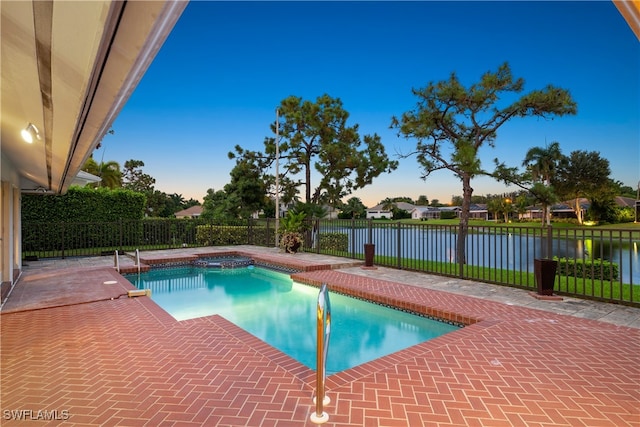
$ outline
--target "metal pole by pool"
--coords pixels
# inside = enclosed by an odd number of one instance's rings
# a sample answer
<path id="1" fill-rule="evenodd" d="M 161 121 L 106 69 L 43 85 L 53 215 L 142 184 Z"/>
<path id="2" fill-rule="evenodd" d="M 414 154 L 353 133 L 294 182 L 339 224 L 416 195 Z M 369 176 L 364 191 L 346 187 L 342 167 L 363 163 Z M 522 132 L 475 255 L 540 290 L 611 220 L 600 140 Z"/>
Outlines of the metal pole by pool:
<path id="1" fill-rule="evenodd" d="M 316 389 L 316 394 L 314 398 L 314 402 L 316 406 L 315 412 L 311 414 L 310 419 L 314 424 L 321 424 L 328 421 L 329 415 L 323 409 L 323 405 L 330 404 L 330 399 L 326 394 L 325 390 L 326 368 L 326 361 L 331 330 L 331 309 L 327 284 L 323 283 L 318 296 L 317 311 L 317 355 L 316 380 L 317 384 Z"/>
<path id="2" fill-rule="evenodd" d="M 634 210 L 635 216 L 634 223 L 637 223 L 638 221 L 638 209 L 640 206 L 640 181 L 638 181 L 637 190 L 636 200 L 634 206 Z"/>
<path id="3" fill-rule="evenodd" d="M 279 231 L 278 233 L 279 223 L 280 210 L 279 203 L 279 111 L 276 107 L 276 138 L 275 142 L 276 146 L 276 153 L 275 176 L 275 247 L 279 247 Z"/>

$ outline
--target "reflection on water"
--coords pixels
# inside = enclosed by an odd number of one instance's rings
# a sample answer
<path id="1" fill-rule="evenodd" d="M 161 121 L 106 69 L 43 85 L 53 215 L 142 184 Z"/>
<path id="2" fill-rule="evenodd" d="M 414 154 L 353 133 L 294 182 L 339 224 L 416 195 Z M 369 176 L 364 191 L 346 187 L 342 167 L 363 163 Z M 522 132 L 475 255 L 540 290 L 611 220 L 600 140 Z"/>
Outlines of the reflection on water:
<path id="1" fill-rule="evenodd" d="M 472 230 L 467 237 L 466 245 L 467 253 L 467 264 L 495 268 L 507 268 L 518 271 L 533 271 L 534 258 L 543 257 L 549 242 L 546 237 L 541 237 L 538 229 L 538 235 L 519 234 L 515 232 L 505 233 L 500 229 L 486 229 L 481 231 Z M 453 229 L 437 228 L 374 228 L 372 241 L 376 246 L 376 255 L 397 256 L 399 250 L 402 257 L 444 262 L 456 262 L 456 235 Z M 552 256 L 589 260 L 598 259 L 610 261 L 618 264 L 621 278 L 624 283 L 640 284 L 640 258 L 638 248 L 640 242 L 627 237 L 623 239 L 611 238 L 604 234 L 602 239 L 584 238 L 576 234 L 552 239 L 551 246 Z M 363 244 L 368 241 L 368 229 L 345 230 L 350 239 L 349 246 L 363 253 Z"/>
<path id="2" fill-rule="evenodd" d="M 152 290 L 151 298 L 176 319 L 183 320 L 217 314 L 221 316 L 292 357 L 313 370 L 316 364 L 316 308 L 318 288 L 294 283 L 288 275 L 260 268 L 241 268 L 226 270 L 187 267 L 183 268 L 155 270 L 137 275 L 127 275 L 128 279 L 138 287 Z M 332 318 L 331 339 L 327 361 L 327 374 L 335 373 L 398 351 L 458 329 L 458 327 L 341 295 L 331 293 Z"/>

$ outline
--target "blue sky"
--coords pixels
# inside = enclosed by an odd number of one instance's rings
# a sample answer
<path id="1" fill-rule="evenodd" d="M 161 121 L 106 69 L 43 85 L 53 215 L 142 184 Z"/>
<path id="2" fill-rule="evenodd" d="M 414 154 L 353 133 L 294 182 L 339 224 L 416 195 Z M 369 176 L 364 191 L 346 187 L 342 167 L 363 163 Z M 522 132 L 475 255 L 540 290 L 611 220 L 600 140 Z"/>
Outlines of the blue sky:
<path id="1" fill-rule="evenodd" d="M 558 140 L 564 155 L 576 150 L 597 151 L 610 161 L 613 178 L 635 188 L 640 178 L 640 43 L 611 1 L 567 2 L 431 2 L 216 2 L 191 1 L 113 127 L 115 134 L 106 136 L 93 158 L 123 162 L 131 158 L 144 161 L 144 171 L 155 178 L 158 190 L 201 200 L 208 188 L 222 190 L 235 163 L 226 156 L 237 143 L 246 149 L 261 150 L 280 101 L 292 94 L 312 101 L 324 93 L 341 99 L 350 116 L 348 124 L 359 124 L 361 135 L 378 133 L 392 159 L 415 148 L 415 141 L 402 139 L 389 127 L 392 117 L 414 108 L 416 100 L 410 89 L 425 87 L 429 82 L 444 80 L 454 71 L 466 87 L 476 82 L 485 71 L 495 71 L 500 64 L 508 61 L 515 76 L 525 79 L 525 93 L 550 84 L 568 89 L 578 104 L 578 115 L 547 120 L 532 118 L 514 119 L 499 130 L 495 148 L 485 146 L 479 151 L 483 166 L 490 168 L 494 157 L 518 167 L 529 148 Z M 387 197 L 406 196 L 415 199 L 422 195 L 445 202 L 462 193 L 460 181 L 447 171 L 440 171 L 423 180 L 415 157 L 408 157 L 394 173 L 381 175 L 368 188 L 352 193 L 370 207 Z M 515 190 L 485 178 L 473 180 L 474 194 L 492 194 Z"/>

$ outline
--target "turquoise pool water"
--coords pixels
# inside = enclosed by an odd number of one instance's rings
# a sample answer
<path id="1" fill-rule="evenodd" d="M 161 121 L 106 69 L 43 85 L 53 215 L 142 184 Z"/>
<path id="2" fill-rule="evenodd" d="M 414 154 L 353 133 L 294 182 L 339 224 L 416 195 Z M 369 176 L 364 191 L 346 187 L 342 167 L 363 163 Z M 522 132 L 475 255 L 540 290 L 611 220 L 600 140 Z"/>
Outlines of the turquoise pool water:
<path id="1" fill-rule="evenodd" d="M 312 369 L 316 369 L 316 308 L 319 289 L 292 281 L 289 275 L 258 267 L 248 267 L 228 269 L 215 269 L 190 266 L 155 270 L 145 273 L 124 276 L 139 289 L 152 289 L 151 298 L 166 311 L 179 320 L 218 314 Z M 327 374 L 336 373 L 392 353 L 458 329 L 456 326 L 338 294 L 330 292 L 332 314 L 331 335 L 327 360 Z"/>

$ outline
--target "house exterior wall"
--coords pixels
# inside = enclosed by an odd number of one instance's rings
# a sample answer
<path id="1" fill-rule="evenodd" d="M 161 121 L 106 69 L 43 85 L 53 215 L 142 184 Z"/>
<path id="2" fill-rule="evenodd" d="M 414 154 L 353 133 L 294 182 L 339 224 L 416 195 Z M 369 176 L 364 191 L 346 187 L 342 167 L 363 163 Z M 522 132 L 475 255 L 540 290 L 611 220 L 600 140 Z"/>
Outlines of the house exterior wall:
<path id="1" fill-rule="evenodd" d="M 367 210 L 367 219 L 379 219 L 384 218 L 391 219 L 392 217 L 392 213 L 391 211 L 379 210 Z"/>
<path id="2" fill-rule="evenodd" d="M 440 219 L 440 210 L 436 208 L 427 209 L 423 208 L 416 208 L 411 211 L 412 219 L 422 220 L 423 219 Z"/>
<path id="3" fill-rule="evenodd" d="M 489 215 L 488 211 L 484 210 L 480 210 L 482 211 L 470 211 L 469 216 L 470 220 L 471 219 L 489 220 Z"/>
<path id="4" fill-rule="evenodd" d="M 0 223 L 0 301 L 4 301 L 10 290 L 17 280 L 21 272 L 21 238 L 20 191 L 18 187 L 10 182 L 2 180 L 0 184 L 0 212 L 1 216 Z"/>

